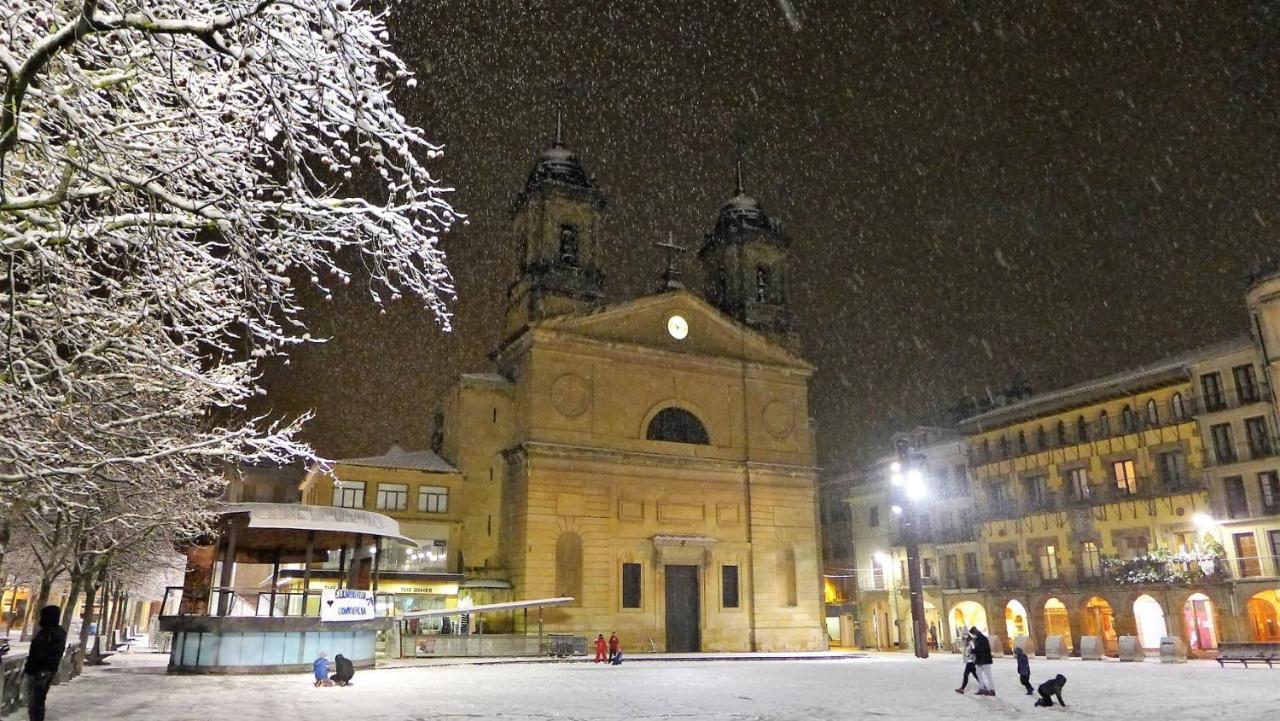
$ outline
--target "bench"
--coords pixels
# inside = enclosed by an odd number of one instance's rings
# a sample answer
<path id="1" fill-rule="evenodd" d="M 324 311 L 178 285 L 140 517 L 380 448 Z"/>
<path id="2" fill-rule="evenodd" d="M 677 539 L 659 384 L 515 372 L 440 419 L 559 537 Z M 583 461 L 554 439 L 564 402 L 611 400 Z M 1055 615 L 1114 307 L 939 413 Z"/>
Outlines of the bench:
<path id="1" fill-rule="evenodd" d="M 1265 663 L 1268 668 L 1274 668 L 1273 663 L 1280 662 L 1280 653 L 1267 651 L 1247 645 L 1242 645 L 1238 648 L 1232 648 L 1224 645 L 1220 650 L 1220 654 L 1217 660 L 1222 669 L 1228 664 L 1238 664 L 1247 669 L 1250 663 L 1261 664 Z"/>

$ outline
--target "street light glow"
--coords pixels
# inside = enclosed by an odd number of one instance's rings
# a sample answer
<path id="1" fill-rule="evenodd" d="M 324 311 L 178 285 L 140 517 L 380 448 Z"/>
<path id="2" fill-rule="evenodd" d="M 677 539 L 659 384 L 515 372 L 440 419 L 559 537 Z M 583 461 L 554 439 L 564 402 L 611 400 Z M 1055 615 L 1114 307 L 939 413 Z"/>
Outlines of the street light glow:
<path id="1" fill-rule="evenodd" d="M 906 475 L 906 478 L 909 483 L 923 483 L 923 474 L 921 470 L 913 468 L 908 471 Z"/>
<path id="2" fill-rule="evenodd" d="M 881 551 L 877 551 L 872 553 L 873 559 L 874 559 L 883 565 L 888 565 L 891 559 L 887 553 Z"/>
<path id="3" fill-rule="evenodd" d="M 895 461 L 890 464 L 890 472 L 896 474 L 902 472 L 902 467 L 901 462 Z"/>
<path id="4" fill-rule="evenodd" d="M 904 481 L 903 474 L 894 472 L 896 473 L 891 474 L 890 478 L 892 486 L 898 487 L 902 485 Z"/>
<path id="5" fill-rule="evenodd" d="M 896 515 L 901 514 L 903 510 L 901 506 L 897 505 L 893 505 L 891 508 L 892 512 Z"/>

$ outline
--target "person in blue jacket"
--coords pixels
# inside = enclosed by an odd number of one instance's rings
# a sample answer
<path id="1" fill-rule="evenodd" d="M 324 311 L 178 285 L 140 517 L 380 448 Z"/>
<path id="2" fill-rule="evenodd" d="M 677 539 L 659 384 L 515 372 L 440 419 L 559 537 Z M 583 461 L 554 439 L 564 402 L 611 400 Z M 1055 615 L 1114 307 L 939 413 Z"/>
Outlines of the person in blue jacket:
<path id="1" fill-rule="evenodd" d="M 323 685 L 333 685 L 328 676 L 328 670 L 329 666 L 326 652 L 321 651 L 313 664 L 313 672 L 315 680 L 314 687 L 320 687 Z"/>

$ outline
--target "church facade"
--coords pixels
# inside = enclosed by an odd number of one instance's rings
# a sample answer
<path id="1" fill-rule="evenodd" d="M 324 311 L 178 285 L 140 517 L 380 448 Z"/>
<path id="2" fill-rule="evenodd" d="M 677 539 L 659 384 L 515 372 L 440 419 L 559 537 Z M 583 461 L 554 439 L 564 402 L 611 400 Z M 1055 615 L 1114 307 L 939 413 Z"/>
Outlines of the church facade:
<path id="1" fill-rule="evenodd" d="M 814 369 L 800 357 L 786 290 L 787 235 L 741 187 L 719 211 L 698 255 L 707 279 L 705 297 L 682 287 L 671 267 L 662 291 L 632 300 L 605 301 L 602 216 L 607 200 L 573 152 L 558 139 L 542 152 L 514 204 L 512 226 L 522 250 L 508 296 L 506 331 L 492 354 L 496 372 L 465 374 L 439 402 L 431 449 L 458 471 L 454 561 L 465 586 L 509 585 L 511 600 L 572 596 L 573 604 L 544 610 L 544 630 L 582 635 L 617 632 L 626 648 L 684 651 L 815 650 L 827 647 L 823 629 L 814 444 L 808 406 L 808 384 Z"/>

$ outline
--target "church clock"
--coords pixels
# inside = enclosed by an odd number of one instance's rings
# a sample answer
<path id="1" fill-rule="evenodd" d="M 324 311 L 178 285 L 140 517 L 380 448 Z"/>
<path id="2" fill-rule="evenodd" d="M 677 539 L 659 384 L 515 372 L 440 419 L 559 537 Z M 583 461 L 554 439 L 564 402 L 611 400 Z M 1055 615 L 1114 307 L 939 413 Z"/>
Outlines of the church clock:
<path id="1" fill-rule="evenodd" d="M 671 337 L 677 340 L 682 340 L 686 338 L 689 329 L 688 324 L 685 318 L 679 315 L 672 315 L 667 322 L 667 330 Z"/>

